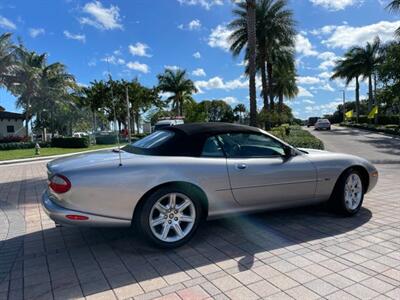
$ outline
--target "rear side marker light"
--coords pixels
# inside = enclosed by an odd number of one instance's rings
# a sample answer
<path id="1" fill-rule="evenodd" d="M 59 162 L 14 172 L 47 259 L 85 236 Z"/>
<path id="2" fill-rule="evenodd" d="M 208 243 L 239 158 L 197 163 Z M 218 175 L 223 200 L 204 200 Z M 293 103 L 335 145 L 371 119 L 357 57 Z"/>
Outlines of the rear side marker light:
<path id="1" fill-rule="evenodd" d="M 66 218 L 72 220 L 88 220 L 89 218 L 87 216 L 77 215 L 66 215 Z"/>
<path id="2" fill-rule="evenodd" d="M 71 183 L 67 177 L 63 175 L 60 174 L 56 174 L 50 178 L 49 181 L 49 187 L 56 193 L 60 194 L 65 193 L 70 190 L 71 186 Z"/>

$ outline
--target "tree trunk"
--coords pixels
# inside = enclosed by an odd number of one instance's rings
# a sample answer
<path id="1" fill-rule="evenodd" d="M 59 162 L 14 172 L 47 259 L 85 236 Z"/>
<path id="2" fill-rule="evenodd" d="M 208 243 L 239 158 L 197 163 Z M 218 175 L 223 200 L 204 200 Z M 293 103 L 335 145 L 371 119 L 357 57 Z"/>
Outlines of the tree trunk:
<path id="1" fill-rule="evenodd" d="M 373 93 L 372 80 L 372 76 L 371 73 L 368 77 L 368 88 L 369 86 L 368 108 L 369 112 L 371 111 L 373 103 Z"/>
<path id="2" fill-rule="evenodd" d="M 357 123 L 359 122 L 360 108 L 359 90 L 359 88 L 360 90 L 359 79 L 357 75 L 356 80 L 356 87 L 355 91 L 356 105 L 356 119 Z"/>
<path id="3" fill-rule="evenodd" d="M 180 100 L 179 107 L 179 114 L 182 118 L 183 114 L 183 104 Z"/>
<path id="4" fill-rule="evenodd" d="M 26 125 L 25 123 L 26 127 L 25 130 L 26 134 L 26 138 L 30 137 L 29 136 L 29 121 L 30 117 L 29 119 L 30 102 L 29 95 L 27 101 L 27 106 L 25 112 L 25 117 Z"/>
<path id="5" fill-rule="evenodd" d="M 249 62 L 249 85 L 250 107 L 250 126 L 257 126 L 257 114 L 256 91 L 256 84 L 255 80 L 256 74 L 256 4 L 255 0 L 246 0 L 247 12 L 247 26 L 248 40 Z"/>
<path id="6" fill-rule="evenodd" d="M 140 119 L 139 112 L 136 112 L 135 116 L 137 129 L 137 133 L 140 133 L 140 128 L 139 130 L 140 123 Z"/>
<path id="7" fill-rule="evenodd" d="M 96 123 L 96 112 L 94 111 L 92 111 L 93 117 L 93 133 L 97 132 L 96 131 L 97 124 Z"/>
<path id="8" fill-rule="evenodd" d="M 268 83 L 269 90 L 270 104 L 270 110 L 272 111 L 275 109 L 274 104 L 273 84 L 272 64 L 271 63 L 267 61 L 267 65 Z"/>
<path id="9" fill-rule="evenodd" d="M 284 97 L 282 93 L 280 93 L 279 96 L 279 100 L 278 104 L 279 102 L 278 106 L 279 104 L 278 109 L 279 113 L 282 113 L 283 111 L 283 107 Z"/>
<path id="10" fill-rule="evenodd" d="M 259 61 L 261 70 L 262 90 L 263 96 L 264 105 L 264 109 L 265 111 L 269 111 L 269 107 L 268 90 L 267 78 L 266 65 L 265 66 L 266 59 L 265 50 L 266 49 L 262 48 L 260 50 L 260 57 Z"/>

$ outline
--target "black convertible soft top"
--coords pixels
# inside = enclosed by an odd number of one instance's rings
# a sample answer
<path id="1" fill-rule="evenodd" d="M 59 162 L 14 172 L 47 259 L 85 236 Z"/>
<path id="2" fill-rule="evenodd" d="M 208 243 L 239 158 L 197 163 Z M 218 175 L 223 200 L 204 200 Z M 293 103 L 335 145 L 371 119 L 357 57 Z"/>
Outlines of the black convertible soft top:
<path id="1" fill-rule="evenodd" d="M 147 155 L 172 156 L 186 156 L 197 157 L 201 155 L 204 144 L 208 137 L 219 134 L 232 133 L 261 133 L 258 128 L 238 124 L 210 122 L 208 123 L 192 123 L 166 127 L 161 130 L 173 131 L 175 135 L 159 146 L 147 149 L 135 147 L 131 145 L 129 146 L 129 152 Z"/>

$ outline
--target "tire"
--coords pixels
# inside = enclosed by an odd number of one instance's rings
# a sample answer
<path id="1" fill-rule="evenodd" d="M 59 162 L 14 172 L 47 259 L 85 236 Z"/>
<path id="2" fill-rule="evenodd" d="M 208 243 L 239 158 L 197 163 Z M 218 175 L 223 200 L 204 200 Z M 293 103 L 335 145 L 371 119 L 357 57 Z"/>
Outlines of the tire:
<path id="1" fill-rule="evenodd" d="M 345 216 L 352 216 L 358 213 L 361 208 L 363 201 L 364 197 L 365 189 L 360 172 L 354 169 L 350 169 L 343 173 L 340 177 L 337 182 L 331 196 L 330 201 L 331 206 L 335 212 Z"/>
<path id="2" fill-rule="evenodd" d="M 139 229 L 146 239 L 152 244 L 161 248 L 173 248 L 181 246 L 188 242 L 192 238 L 199 226 L 202 216 L 202 207 L 197 195 L 191 191 L 182 187 L 167 186 L 159 189 L 154 192 L 147 197 L 137 216 L 137 224 Z M 174 198 L 176 208 L 170 208 L 171 198 Z M 185 207 L 181 206 L 184 203 L 189 206 Z M 151 220 L 157 225 L 151 225 Z M 180 205 L 183 211 L 178 210 Z M 193 220 L 190 223 L 189 219 Z M 168 234 L 165 236 L 165 231 Z"/>

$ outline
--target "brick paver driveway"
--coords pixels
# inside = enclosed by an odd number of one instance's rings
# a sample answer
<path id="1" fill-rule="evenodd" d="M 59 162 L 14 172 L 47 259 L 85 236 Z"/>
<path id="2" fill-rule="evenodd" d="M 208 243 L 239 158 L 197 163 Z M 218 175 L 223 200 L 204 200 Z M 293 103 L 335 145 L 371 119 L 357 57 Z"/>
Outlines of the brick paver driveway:
<path id="1" fill-rule="evenodd" d="M 0 166 L 0 255 L 0 299 L 69 299 L 73 298 L 108 299 L 150 299 L 161 297 L 168 299 L 201 299 L 205 298 L 226 299 L 288 299 L 292 298 L 303 299 L 400 299 L 400 155 L 395 155 L 383 165 L 385 152 L 396 152 L 400 146 L 395 140 L 382 147 L 370 147 L 370 153 L 364 156 L 375 155 L 382 150 L 377 166 L 380 173 L 380 180 L 374 191 L 367 195 L 361 212 L 355 218 L 342 218 L 330 213 L 322 207 L 312 207 L 230 218 L 206 223 L 189 245 L 172 251 L 163 251 L 150 248 L 142 243 L 138 237 L 127 230 L 115 229 L 102 230 L 98 229 L 56 228 L 53 222 L 46 217 L 39 204 L 40 195 L 45 185 L 45 162 Z M 336 145 L 336 150 L 365 149 L 362 142 L 351 142 L 352 135 L 333 131 L 320 134 L 328 145 Z"/>

